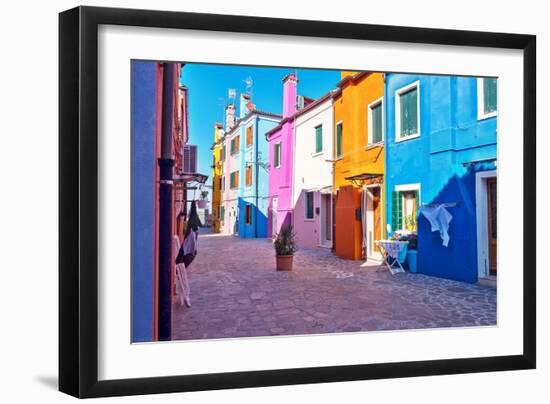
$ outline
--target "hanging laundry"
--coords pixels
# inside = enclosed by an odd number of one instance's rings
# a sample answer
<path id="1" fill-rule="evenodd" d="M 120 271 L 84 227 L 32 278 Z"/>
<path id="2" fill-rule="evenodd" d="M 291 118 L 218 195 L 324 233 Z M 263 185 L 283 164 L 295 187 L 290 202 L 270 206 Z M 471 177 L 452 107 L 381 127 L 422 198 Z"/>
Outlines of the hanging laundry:
<path id="1" fill-rule="evenodd" d="M 421 208 L 421 212 L 431 224 L 431 232 L 439 231 L 442 239 L 442 245 L 447 247 L 450 240 L 450 237 L 448 233 L 450 223 L 453 217 L 447 210 L 445 203 L 440 205 Z"/>

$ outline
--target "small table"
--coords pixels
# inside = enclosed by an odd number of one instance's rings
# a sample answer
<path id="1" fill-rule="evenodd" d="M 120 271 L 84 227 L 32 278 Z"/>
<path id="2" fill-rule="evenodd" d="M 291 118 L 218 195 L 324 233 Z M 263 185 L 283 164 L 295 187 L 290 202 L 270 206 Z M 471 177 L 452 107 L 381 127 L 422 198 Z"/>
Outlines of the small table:
<path id="1" fill-rule="evenodd" d="M 409 241 L 387 240 L 380 240 L 375 242 L 379 247 L 382 253 L 384 260 L 384 262 L 392 275 L 399 272 L 405 272 L 398 258 L 401 251 L 408 245 Z"/>

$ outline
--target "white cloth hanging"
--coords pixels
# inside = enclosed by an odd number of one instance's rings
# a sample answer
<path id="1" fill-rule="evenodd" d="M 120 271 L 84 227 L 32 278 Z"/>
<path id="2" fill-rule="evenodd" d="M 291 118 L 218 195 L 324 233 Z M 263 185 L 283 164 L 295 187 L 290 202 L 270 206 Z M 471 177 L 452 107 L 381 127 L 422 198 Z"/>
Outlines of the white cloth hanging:
<path id="1" fill-rule="evenodd" d="M 190 308 L 190 289 L 185 265 L 183 263 L 175 264 L 175 273 L 176 293 L 180 300 L 181 305 L 186 305 Z M 173 253 L 174 259 L 176 258 L 180 249 L 180 244 L 178 236 L 174 235 L 172 247 L 173 247 Z M 193 248 L 196 248 L 196 239 L 193 242 Z M 186 247 L 184 241 L 184 252 Z"/>
<path id="2" fill-rule="evenodd" d="M 453 217 L 447 210 L 445 204 L 440 204 L 440 205 L 421 208 L 421 212 L 431 224 L 431 232 L 439 231 L 442 239 L 442 246 L 448 247 L 450 239 L 448 232 L 450 223 Z"/>

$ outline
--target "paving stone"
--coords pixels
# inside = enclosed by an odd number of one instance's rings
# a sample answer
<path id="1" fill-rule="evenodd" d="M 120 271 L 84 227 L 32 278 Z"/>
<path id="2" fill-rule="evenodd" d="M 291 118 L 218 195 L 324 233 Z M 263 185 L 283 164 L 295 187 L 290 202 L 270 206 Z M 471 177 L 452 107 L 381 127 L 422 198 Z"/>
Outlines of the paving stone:
<path id="1" fill-rule="evenodd" d="M 265 239 L 245 239 L 202 233 L 199 237 L 199 254 L 188 270 L 191 293 L 192 308 L 173 304 L 173 340 L 248 337 L 279 335 L 319 334 L 400 329 L 415 329 L 439 327 L 488 326 L 496 325 L 496 289 L 485 285 L 469 284 L 417 274 L 403 273 L 392 276 L 388 271 L 360 267 L 361 262 L 341 259 L 333 255 L 330 250 L 318 248 L 299 248 L 294 259 L 294 271 L 276 271 L 272 242 Z"/>

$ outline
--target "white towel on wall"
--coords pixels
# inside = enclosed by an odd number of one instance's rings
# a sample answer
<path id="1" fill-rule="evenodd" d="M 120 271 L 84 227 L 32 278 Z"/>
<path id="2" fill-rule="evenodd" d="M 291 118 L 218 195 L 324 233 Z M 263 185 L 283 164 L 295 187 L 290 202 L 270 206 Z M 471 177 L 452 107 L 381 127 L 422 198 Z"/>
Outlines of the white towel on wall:
<path id="1" fill-rule="evenodd" d="M 450 237 L 448 233 L 450 223 L 453 217 L 447 210 L 443 204 L 433 207 L 422 207 L 421 212 L 431 224 L 431 231 L 439 231 L 442 239 L 442 245 L 447 247 L 450 240 Z"/>

